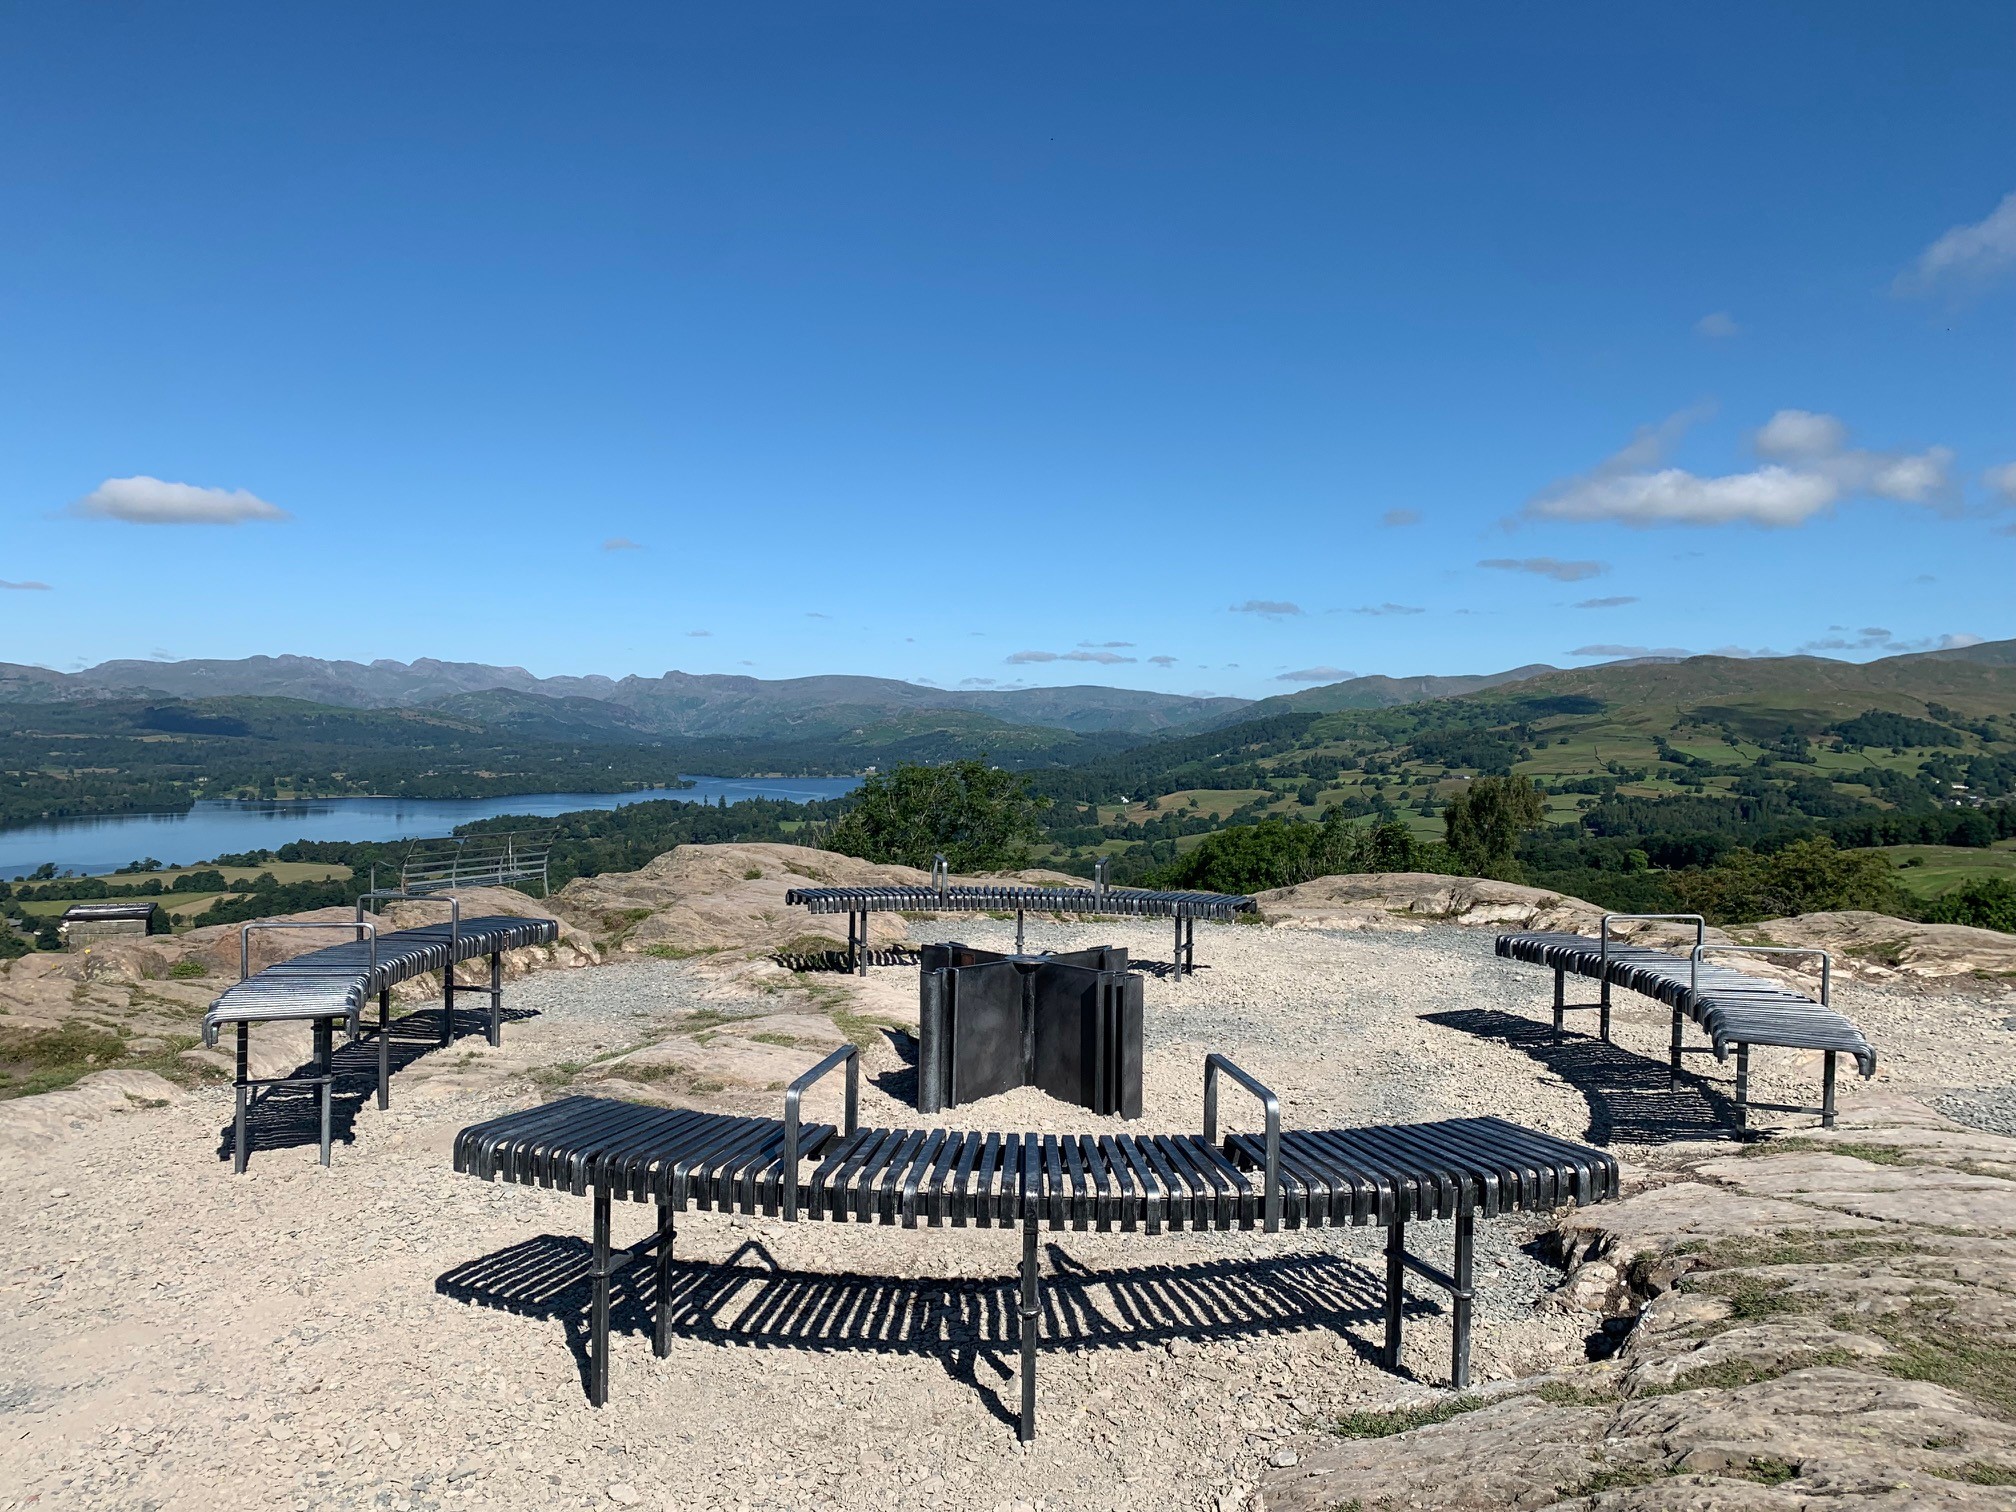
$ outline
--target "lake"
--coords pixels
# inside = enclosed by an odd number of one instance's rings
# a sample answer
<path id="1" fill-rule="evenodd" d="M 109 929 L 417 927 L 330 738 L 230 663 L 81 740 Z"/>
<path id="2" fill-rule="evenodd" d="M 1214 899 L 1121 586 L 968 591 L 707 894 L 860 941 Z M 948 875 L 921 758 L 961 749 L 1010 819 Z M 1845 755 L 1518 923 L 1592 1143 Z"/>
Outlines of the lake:
<path id="1" fill-rule="evenodd" d="M 611 809 L 638 802 L 661 800 L 733 804 L 758 797 L 804 802 L 841 796 L 860 785 L 858 777 L 731 778 L 690 777 L 691 788 L 607 794 L 585 793 L 542 794 L 476 799 L 343 798 L 276 802 L 197 802 L 188 813 L 90 816 L 0 830 L 0 879 L 16 879 L 51 861 L 60 872 L 102 873 L 149 855 L 176 866 L 252 849 L 275 849 L 293 840 L 386 841 L 447 835 L 458 825 L 503 815 L 547 817 L 585 809 Z"/>

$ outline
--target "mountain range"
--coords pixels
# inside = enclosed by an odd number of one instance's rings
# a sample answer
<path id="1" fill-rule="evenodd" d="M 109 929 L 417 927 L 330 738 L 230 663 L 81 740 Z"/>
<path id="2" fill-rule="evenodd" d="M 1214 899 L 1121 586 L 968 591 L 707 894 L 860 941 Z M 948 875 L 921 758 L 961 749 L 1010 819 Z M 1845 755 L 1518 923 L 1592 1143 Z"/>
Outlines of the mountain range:
<path id="1" fill-rule="evenodd" d="M 1367 708 L 1459 694 L 1552 669 L 1536 667 L 1477 677 L 1394 679 L 1370 676 L 1260 702 L 1230 697 L 1196 697 L 1090 685 L 996 690 L 949 690 L 884 678 L 838 675 L 769 680 L 746 676 L 669 671 L 657 677 L 537 676 L 519 667 L 435 660 L 358 662 L 283 655 L 226 660 L 110 661 L 73 673 L 0 663 L 0 702 L 65 702 L 83 699 L 279 697 L 336 707 L 436 709 L 493 724 L 612 737 L 733 737 L 781 740 L 834 738 L 922 711 L 958 712 L 1009 725 L 1146 736 L 1177 728 L 1207 728 L 1239 722 L 1250 709 Z"/>
<path id="2" fill-rule="evenodd" d="M 1621 685 L 1682 683 L 1703 697 L 1732 688 L 1797 687 L 1819 693 L 1949 682 L 1933 668 L 1954 662 L 1989 668 L 2016 666 L 2016 639 L 1856 663 L 1813 657 L 1738 660 L 1710 657 L 1561 669 L 1539 663 L 1478 675 L 1354 678 L 1260 700 L 1194 697 L 1092 685 L 996 690 L 949 690 L 891 679 L 843 675 L 775 679 L 669 671 L 657 677 L 537 676 L 519 667 L 435 660 L 358 662 L 285 655 L 224 660 L 110 661 L 73 673 L 0 662 L 0 705 L 147 699 L 282 698 L 337 708 L 429 711 L 542 740 L 628 742 L 700 738 L 801 742 L 858 741 L 864 732 L 898 731 L 905 739 L 936 728 L 985 747 L 990 731 L 1049 730 L 1108 737 L 1203 733 L 1277 715 L 1369 710 L 1475 696 L 1517 685 L 1535 695 L 1580 693 L 1595 680 L 1614 698 Z"/>

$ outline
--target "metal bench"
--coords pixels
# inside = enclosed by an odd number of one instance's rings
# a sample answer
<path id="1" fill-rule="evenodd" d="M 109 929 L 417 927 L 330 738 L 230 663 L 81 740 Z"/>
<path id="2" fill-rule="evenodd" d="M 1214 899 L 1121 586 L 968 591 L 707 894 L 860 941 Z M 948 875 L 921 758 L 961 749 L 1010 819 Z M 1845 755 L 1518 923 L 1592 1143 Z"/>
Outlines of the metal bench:
<path id="1" fill-rule="evenodd" d="M 1030 911 L 1095 916 L 1171 918 L 1175 923 L 1171 975 L 1195 974 L 1195 922 L 1200 918 L 1228 921 L 1257 907 L 1251 896 L 1179 891 L 1159 891 L 1109 887 L 1105 881 L 1107 861 L 1098 861 L 1092 887 L 1035 886 L 1020 884 L 951 884 L 945 857 L 937 856 L 930 885 L 870 887 L 793 888 L 786 892 L 787 906 L 804 906 L 813 914 L 848 914 L 847 959 L 851 970 L 866 976 L 868 967 L 868 915 L 874 912 L 1014 912 L 1016 919 L 1015 955 L 1024 955 L 1025 914 Z"/>
<path id="2" fill-rule="evenodd" d="M 1475 1220 L 1616 1197 L 1619 1169 L 1610 1155 L 1492 1117 L 1326 1131 L 1282 1131 L 1276 1095 L 1220 1054 L 1205 1058 L 1202 1134 L 1051 1134 L 857 1127 L 859 1052 L 845 1045 L 789 1086 L 782 1120 L 660 1108 L 580 1095 L 469 1126 L 454 1141 L 454 1169 L 473 1176 L 560 1189 L 593 1198 L 588 1395 L 596 1407 L 607 1402 L 611 1278 L 646 1258 L 656 1265 L 654 1353 L 669 1355 L 674 1215 L 691 1207 L 792 1221 L 874 1222 L 892 1226 L 1022 1227 L 1020 1287 L 1021 1439 L 1035 1435 L 1035 1357 L 1040 1300 L 1037 1238 L 1040 1228 L 1156 1233 L 1164 1229 L 1262 1230 L 1375 1225 L 1385 1228 L 1384 1350 L 1389 1367 L 1399 1364 L 1404 1282 L 1409 1271 L 1446 1290 L 1452 1299 L 1452 1382 L 1468 1386 Z M 1262 1103 L 1264 1132 L 1219 1137 L 1217 1107 L 1220 1074 L 1231 1077 Z M 800 1100 L 815 1081 L 845 1065 L 846 1109 L 840 1126 L 801 1121 Z M 1407 1223 L 1445 1219 L 1454 1221 L 1453 1265 L 1445 1272 L 1405 1248 Z M 657 1205 L 656 1232 L 626 1249 L 611 1245 L 611 1206 L 616 1198 Z"/>
<path id="3" fill-rule="evenodd" d="M 1670 1063 L 1673 1089 L 1677 1091 L 1685 1055 L 1713 1053 L 1720 1062 L 1735 1050 L 1735 1103 L 1738 1128 L 1747 1128 L 1750 1110 L 1819 1115 L 1824 1128 L 1836 1125 L 1836 1057 L 1843 1053 L 1853 1055 L 1864 1078 L 1874 1075 L 1876 1054 L 1858 1027 L 1831 1006 L 1831 955 L 1818 947 L 1753 946 L 1705 942 L 1705 919 L 1695 914 L 1604 914 L 1596 938 L 1564 933 L 1534 932 L 1500 934 L 1496 944 L 1497 955 L 1553 968 L 1555 975 L 1553 1010 L 1556 1035 L 1563 1033 L 1566 1012 L 1598 1011 L 1600 1039 L 1609 1042 L 1613 984 L 1654 998 L 1672 1008 Z M 1823 1051 L 1822 1100 L 1818 1107 L 1754 1102 L 1749 1099 L 1749 1050 L 1754 1044 Z M 1707 961 L 1711 954 L 1818 956 L 1821 966 L 1819 998 Z M 1612 935 L 1611 925 L 1620 921 L 1693 923 L 1696 943 L 1685 955 L 1633 944 Z M 1600 996 L 1596 1003 L 1567 1003 L 1564 980 L 1569 972 L 1599 980 Z M 1711 1037 L 1710 1046 L 1690 1047 L 1683 1044 L 1683 1021 L 1691 1019 Z"/>
<path id="4" fill-rule="evenodd" d="M 378 1107 L 389 1108 L 391 988 L 398 983 L 436 970 L 443 974 L 442 1045 L 452 1041 L 457 992 L 488 996 L 486 1036 L 491 1045 L 501 1044 L 503 951 L 556 940 L 559 926 L 551 919 L 493 916 L 462 920 L 459 899 L 439 893 L 426 895 L 451 907 L 449 922 L 382 934 L 363 915 L 366 901 L 412 897 L 402 891 L 374 891 L 360 897 L 353 922 L 254 921 L 241 928 L 241 979 L 213 1002 L 202 1023 L 204 1044 L 215 1047 L 225 1025 L 236 1025 L 235 1104 L 233 1131 L 234 1174 L 245 1171 L 249 1157 L 248 1115 L 259 1088 L 314 1087 L 320 1100 L 320 1164 L 330 1164 L 334 1025 L 342 1019 L 353 1042 L 360 1036 L 363 1005 L 370 995 L 377 995 Z M 253 1023 L 306 1020 L 314 1024 L 313 1075 L 253 1079 L 249 1074 L 249 1032 Z M 282 961 L 251 975 L 249 941 L 254 932 L 285 929 L 352 931 L 354 939 Z M 455 967 L 464 961 L 485 956 L 489 959 L 488 985 L 457 982 Z"/>

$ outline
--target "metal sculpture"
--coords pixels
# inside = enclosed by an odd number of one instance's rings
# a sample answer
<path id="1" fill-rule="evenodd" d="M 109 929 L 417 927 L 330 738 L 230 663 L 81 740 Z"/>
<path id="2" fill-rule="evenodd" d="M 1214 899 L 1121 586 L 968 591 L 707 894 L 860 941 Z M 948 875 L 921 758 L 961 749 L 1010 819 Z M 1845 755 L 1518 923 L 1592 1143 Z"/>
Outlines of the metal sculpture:
<path id="1" fill-rule="evenodd" d="M 1017 1087 L 1030 1086 L 1100 1114 L 1135 1119 L 1142 1113 L 1143 992 L 1141 979 L 1128 971 L 1126 950 L 1108 946 L 1064 954 L 1004 955 L 954 943 L 923 946 L 920 952 L 918 1109 L 926 1115 Z"/>

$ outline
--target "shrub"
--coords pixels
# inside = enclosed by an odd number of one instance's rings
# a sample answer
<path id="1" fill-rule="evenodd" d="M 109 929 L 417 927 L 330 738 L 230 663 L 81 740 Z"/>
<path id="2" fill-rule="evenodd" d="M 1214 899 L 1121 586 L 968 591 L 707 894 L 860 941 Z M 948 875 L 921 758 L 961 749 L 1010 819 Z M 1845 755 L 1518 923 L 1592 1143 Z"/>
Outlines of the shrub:
<path id="1" fill-rule="evenodd" d="M 1028 864 L 1031 845 L 1040 835 L 1036 816 L 1049 802 L 1032 795 L 1027 777 L 995 769 L 978 760 L 964 760 L 933 766 L 906 763 L 866 779 L 853 806 L 831 829 L 823 848 L 877 862 L 927 868 L 940 853 L 956 872 L 1011 869 Z"/>
<path id="2" fill-rule="evenodd" d="M 1931 901 L 1921 909 L 1921 917 L 1929 922 L 1951 923 L 2016 933 L 2016 881 L 2005 876 L 1971 880 Z"/>
<path id="3" fill-rule="evenodd" d="M 1739 924 L 1805 913 L 1842 910 L 1865 910 L 1897 914 L 1903 911 L 1904 899 L 1887 858 L 1876 852 L 1838 850 L 1831 839 L 1819 837 L 1796 842 L 1769 856 L 1738 848 L 1713 867 L 1679 873 L 1672 878 L 1672 889 L 1685 908 L 1702 914 L 1713 924 Z"/>

